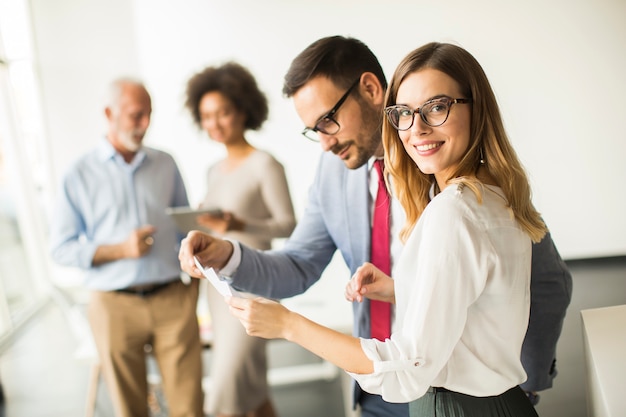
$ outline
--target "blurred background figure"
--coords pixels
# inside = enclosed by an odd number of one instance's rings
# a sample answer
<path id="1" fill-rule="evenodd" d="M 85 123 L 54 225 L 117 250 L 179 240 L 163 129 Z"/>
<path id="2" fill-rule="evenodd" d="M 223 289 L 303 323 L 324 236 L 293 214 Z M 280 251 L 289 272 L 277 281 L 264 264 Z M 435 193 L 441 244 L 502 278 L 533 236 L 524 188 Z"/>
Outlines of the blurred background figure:
<path id="1" fill-rule="evenodd" d="M 197 126 L 206 131 L 210 138 L 226 148 L 226 157 L 209 167 L 207 177 L 207 191 L 201 207 L 220 210 L 221 214 L 198 216 L 198 223 L 211 230 L 213 234 L 243 242 L 256 249 L 271 249 L 272 238 L 289 237 L 296 223 L 293 207 L 283 166 L 272 155 L 251 145 L 245 138 L 246 130 L 259 130 L 269 114 L 266 96 L 259 89 L 255 79 L 249 71 L 238 63 L 230 62 L 221 66 L 209 67 L 194 75 L 187 83 L 186 104 Z M 211 286 L 207 286 L 210 313 L 213 325 L 213 351 L 211 367 L 211 385 L 208 395 L 207 411 L 220 417 L 233 416 L 271 417 L 276 415 L 269 394 L 267 371 L 266 340 L 248 336 L 237 320 L 231 316 L 222 296 Z"/>
<path id="2" fill-rule="evenodd" d="M 85 284 L 91 291 L 87 314 L 98 352 L 102 373 L 118 417 L 148 417 L 146 353 L 145 348 L 148 344 L 158 364 L 170 417 L 202 416 L 203 403 L 201 349 L 196 313 L 199 285 L 195 280 L 188 285 L 182 281 L 177 255 L 177 248 L 182 237 L 165 211 L 167 207 L 188 205 L 188 199 L 182 178 L 174 159 L 167 153 L 143 146 L 144 136 L 149 126 L 152 108 L 150 96 L 142 83 L 131 79 L 118 79 L 111 84 L 105 113 L 109 131 L 97 147 L 78 159 L 65 174 L 59 191 L 51 226 L 51 251 L 53 259 L 60 264 L 85 269 Z"/>

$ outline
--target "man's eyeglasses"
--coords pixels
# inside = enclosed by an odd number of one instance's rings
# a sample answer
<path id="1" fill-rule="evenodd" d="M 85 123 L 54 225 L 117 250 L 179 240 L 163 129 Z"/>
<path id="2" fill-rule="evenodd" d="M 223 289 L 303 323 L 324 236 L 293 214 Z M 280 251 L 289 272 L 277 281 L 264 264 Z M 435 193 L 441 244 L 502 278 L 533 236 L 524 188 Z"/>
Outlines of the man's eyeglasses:
<path id="1" fill-rule="evenodd" d="M 312 128 L 306 127 L 304 129 L 301 133 L 307 138 L 318 143 L 320 140 L 319 133 L 330 135 L 336 134 L 340 129 L 340 125 L 334 118 L 334 116 L 351 92 L 360 82 L 360 77 L 352 84 L 346 92 L 333 107 L 330 111 L 320 118 Z"/>
<path id="2" fill-rule="evenodd" d="M 412 109 L 405 105 L 400 104 L 386 107 L 384 110 L 390 123 L 398 130 L 405 131 L 409 129 L 413 126 L 415 113 L 419 113 L 423 122 L 432 127 L 440 126 L 446 122 L 453 104 L 460 104 L 471 103 L 472 99 L 467 99 L 461 98 L 453 99 L 449 97 L 441 97 L 426 102 L 416 109 Z"/>

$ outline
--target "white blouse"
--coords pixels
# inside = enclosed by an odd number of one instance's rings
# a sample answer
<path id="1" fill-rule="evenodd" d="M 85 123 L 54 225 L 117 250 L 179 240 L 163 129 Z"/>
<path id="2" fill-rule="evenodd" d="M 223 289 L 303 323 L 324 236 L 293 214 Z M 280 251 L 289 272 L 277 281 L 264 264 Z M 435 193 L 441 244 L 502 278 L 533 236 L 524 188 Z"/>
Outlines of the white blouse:
<path id="1" fill-rule="evenodd" d="M 387 402 L 410 402 L 422 396 L 430 386 L 441 387 L 474 396 L 498 395 L 527 379 L 520 360 L 521 348 L 528 324 L 530 299 L 531 240 L 514 219 L 499 187 L 482 186 L 482 205 L 470 188 L 450 185 L 429 203 L 407 241 L 395 271 L 396 331 L 384 342 L 371 339 L 361 339 L 362 350 L 374 363 L 374 373 L 365 375 L 351 374 L 365 391 L 381 395 Z"/>

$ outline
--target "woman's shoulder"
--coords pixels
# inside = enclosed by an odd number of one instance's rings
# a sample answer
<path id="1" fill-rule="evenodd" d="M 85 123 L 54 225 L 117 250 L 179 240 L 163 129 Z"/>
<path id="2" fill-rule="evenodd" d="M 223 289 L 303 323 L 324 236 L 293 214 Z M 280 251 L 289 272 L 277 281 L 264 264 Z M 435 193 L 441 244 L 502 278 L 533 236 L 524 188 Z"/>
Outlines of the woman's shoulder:
<path id="1" fill-rule="evenodd" d="M 254 164 L 266 167 L 283 167 L 282 163 L 278 161 L 276 157 L 268 151 L 260 149 L 256 149 L 253 153 L 251 153 L 249 157 L 251 162 L 255 163 Z"/>
<path id="2" fill-rule="evenodd" d="M 432 212 L 448 212 L 452 211 L 463 216 L 474 218 L 489 217 L 493 216 L 498 213 L 509 215 L 508 203 L 501 189 L 497 186 L 487 185 L 478 182 L 471 185 L 461 183 L 457 183 L 449 185 L 428 204 L 427 209 Z"/>
<path id="3" fill-rule="evenodd" d="M 467 194 L 474 194 L 470 192 L 468 193 L 461 184 L 451 184 L 436 195 L 432 197 L 426 208 L 424 213 L 430 217 L 434 216 L 438 217 L 443 216 L 448 216 L 450 212 L 461 214 L 469 210 L 470 201 L 467 200 L 472 197 Z"/>

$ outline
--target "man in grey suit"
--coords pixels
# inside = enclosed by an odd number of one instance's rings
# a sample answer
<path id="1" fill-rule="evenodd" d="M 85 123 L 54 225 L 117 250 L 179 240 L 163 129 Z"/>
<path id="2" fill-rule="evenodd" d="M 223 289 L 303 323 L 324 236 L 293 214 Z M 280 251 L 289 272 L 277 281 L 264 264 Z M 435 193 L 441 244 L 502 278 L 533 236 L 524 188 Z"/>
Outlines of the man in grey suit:
<path id="1" fill-rule="evenodd" d="M 309 46 L 294 59 L 285 77 L 283 93 L 292 98 L 297 112 L 306 127 L 302 133 L 308 138 L 319 142 L 325 152 L 320 159 L 315 179 L 310 189 L 307 208 L 292 235 L 279 251 L 256 251 L 236 242 L 218 239 L 193 230 L 182 243 L 180 255 L 181 267 L 192 276 L 201 277 L 201 272 L 194 266 L 193 255 L 204 265 L 216 268 L 237 288 L 271 298 L 284 298 L 303 293 L 318 280 L 337 249 L 352 272 L 370 259 L 371 214 L 376 187 L 370 178 L 374 160 L 382 158 L 381 127 L 386 80 L 378 60 L 366 45 L 356 39 L 335 36 L 320 39 Z M 546 235 L 543 241 L 533 247 L 533 263 L 531 320 L 522 360 L 533 384 L 523 389 L 532 392 L 550 387 L 555 371 L 553 364 L 556 344 L 571 294 L 571 277 L 550 236 Z M 355 383 L 354 400 L 360 407 L 362 417 L 385 416 L 408 417 L 408 407 L 404 404 L 387 403 L 379 396 L 364 392 Z M 354 335 L 370 338 L 370 316 L 368 299 L 361 303 L 354 302 Z M 392 201 L 392 237 L 391 250 L 392 264 L 401 249 L 397 233 L 404 219 L 398 202 Z M 535 287 L 539 289 L 536 298 Z"/>

